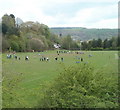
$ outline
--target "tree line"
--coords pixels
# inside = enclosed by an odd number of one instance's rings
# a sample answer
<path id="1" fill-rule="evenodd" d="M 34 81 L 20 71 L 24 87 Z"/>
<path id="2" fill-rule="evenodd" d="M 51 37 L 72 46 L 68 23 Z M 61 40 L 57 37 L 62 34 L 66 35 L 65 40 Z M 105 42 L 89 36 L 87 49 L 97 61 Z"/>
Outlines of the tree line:
<path id="1" fill-rule="evenodd" d="M 50 30 L 48 26 L 44 24 L 40 24 L 39 22 L 34 22 L 30 21 L 24 22 L 20 24 L 17 23 L 14 15 L 13 14 L 7 15 L 9 14 L 5 14 L 2 18 L 2 24 L 1 22 L 0 27 L 2 27 L 2 51 L 11 51 L 22 52 L 33 51 L 31 50 L 37 51 L 41 51 L 45 50 L 54 49 L 54 44 L 60 44 L 62 49 L 67 49 L 71 48 L 67 45 L 66 44 L 67 41 L 69 41 L 69 43 L 72 47 L 77 46 L 77 43 L 75 41 L 74 42 L 70 36 L 67 36 L 63 38 L 62 39 L 57 36 L 59 35 L 56 35 L 50 32 Z"/>
<path id="2" fill-rule="evenodd" d="M 15 15 L 11 14 L 10 15 L 6 14 L 2 16 L 2 23 L 0 23 L 0 28 L 2 28 L 2 51 L 9 51 L 24 52 L 28 52 L 33 50 L 36 51 L 42 51 L 52 49 L 54 49 L 54 44 L 59 44 L 61 45 L 61 49 L 72 50 L 104 50 L 102 49 L 111 50 L 115 50 L 120 49 L 119 41 L 120 40 L 116 37 L 114 37 L 110 39 L 106 39 L 103 41 L 99 38 L 100 39 L 95 39 L 87 41 L 83 41 L 81 42 L 78 40 L 73 40 L 70 35 L 69 35 L 62 37 L 52 33 L 47 25 L 43 24 L 41 24 L 38 22 L 29 21 L 20 23 L 17 22 L 15 18 Z"/>
<path id="3" fill-rule="evenodd" d="M 34 22 L 30 21 L 24 22 L 21 24 L 17 24 L 15 18 L 16 17 L 12 14 L 9 15 L 5 14 L 2 18 L 2 24 L 1 22 L 2 28 L 2 51 L 7 51 L 11 50 L 19 52 L 31 51 L 33 50 L 37 51 L 41 51 L 46 49 L 50 49 L 54 47 L 53 46 L 54 42 L 58 42 L 59 41 L 58 37 L 54 34 L 50 33 L 49 29 L 47 25 L 41 24 L 38 22 Z"/>
<path id="4" fill-rule="evenodd" d="M 119 45 L 120 40 L 119 37 L 112 37 L 111 39 L 107 39 L 107 38 L 104 40 L 103 40 L 99 38 L 100 39 L 95 39 L 87 41 L 81 42 L 81 49 L 84 50 L 120 50 L 120 43 Z"/>

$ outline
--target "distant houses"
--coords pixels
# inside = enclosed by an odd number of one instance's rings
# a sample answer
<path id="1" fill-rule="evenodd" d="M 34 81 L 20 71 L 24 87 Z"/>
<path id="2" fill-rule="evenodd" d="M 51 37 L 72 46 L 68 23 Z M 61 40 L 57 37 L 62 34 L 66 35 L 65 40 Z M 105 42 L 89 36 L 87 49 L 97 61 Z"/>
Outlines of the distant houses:
<path id="1" fill-rule="evenodd" d="M 62 46 L 59 44 L 54 44 L 54 48 L 58 49 L 59 48 Z"/>

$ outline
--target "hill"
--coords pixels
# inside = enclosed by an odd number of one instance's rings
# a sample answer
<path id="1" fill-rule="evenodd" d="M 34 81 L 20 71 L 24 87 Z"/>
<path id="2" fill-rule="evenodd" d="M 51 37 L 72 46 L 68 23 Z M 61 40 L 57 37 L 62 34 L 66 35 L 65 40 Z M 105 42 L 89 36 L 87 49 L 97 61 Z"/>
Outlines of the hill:
<path id="1" fill-rule="evenodd" d="M 92 39 L 96 39 L 101 38 L 103 40 L 107 38 L 110 38 L 118 36 L 117 33 L 118 30 L 116 29 L 99 29 L 93 28 L 89 29 L 80 27 L 52 27 L 54 28 L 50 28 L 50 31 L 55 34 L 59 35 L 61 34 L 63 36 L 69 35 L 68 34 L 72 36 L 73 39 L 78 40 L 83 40 L 83 41 Z"/>

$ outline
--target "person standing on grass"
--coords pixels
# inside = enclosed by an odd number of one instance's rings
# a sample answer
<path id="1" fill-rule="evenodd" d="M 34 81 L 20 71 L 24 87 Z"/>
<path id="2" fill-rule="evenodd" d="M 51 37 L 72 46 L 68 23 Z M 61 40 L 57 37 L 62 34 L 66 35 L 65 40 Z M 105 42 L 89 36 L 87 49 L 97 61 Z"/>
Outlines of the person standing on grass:
<path id="1" fill-rule="evenodd" d="M 46 61 L 49 61 L 49 58 L 47 56 Z"/>
<path id="2" fill-rule="evenodd" d="M 58 59 L 56 56 L 55 58 L 56 62 Z"/>
<path id="3" fill-rule="evenodd" d="M 25 60 L 27 60 L 28 62 L 29 58 L 28 55 L 27 57 L 26 55 Z"/>
<path id="4" fill-rule="evenodd" d="M 63 56 L 61 59 L 62 63 L 64 60 Z"/>
<path id="5" fill-rule="evenodd" d="M 81 62 L 83 62 L 83 58 L 81 58 Z"/>
<path id="6" fill-rule="evenodd" d="M 17 56 L 15 54 L 14 58 L 17 60 Z"/>

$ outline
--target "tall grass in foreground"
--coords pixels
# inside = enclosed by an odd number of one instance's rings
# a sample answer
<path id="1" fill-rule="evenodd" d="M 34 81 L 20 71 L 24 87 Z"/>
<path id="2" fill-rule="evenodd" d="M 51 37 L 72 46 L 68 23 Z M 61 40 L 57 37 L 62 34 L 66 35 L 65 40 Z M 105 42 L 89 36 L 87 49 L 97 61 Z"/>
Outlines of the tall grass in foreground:
<path id="1" fill-rule="evenodd" d="M 51 83 L 47 88 L 48 89 L 44 89 L 44 98 L 39 101 L 38 107 L 42 107 L 44 108 L 48 107 L 67 108 L 117 108 L 118 106 L 118 82 L 114 76 L 114 74 L 107 74 L 101 71 L 99 71 L 95 72 L 94 69 L 87 64 L 77 64 L 77 65 L 66 68 L 64 68 L 64 69 L 54 81 L 52 85 Z"/>

